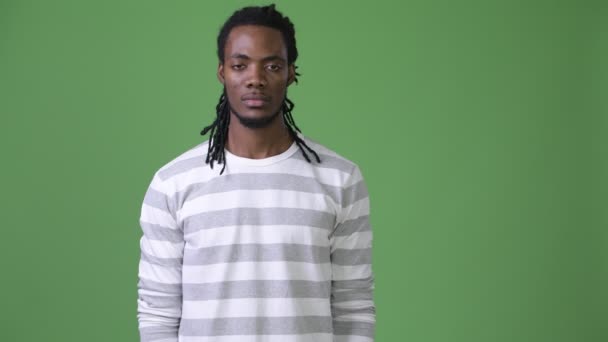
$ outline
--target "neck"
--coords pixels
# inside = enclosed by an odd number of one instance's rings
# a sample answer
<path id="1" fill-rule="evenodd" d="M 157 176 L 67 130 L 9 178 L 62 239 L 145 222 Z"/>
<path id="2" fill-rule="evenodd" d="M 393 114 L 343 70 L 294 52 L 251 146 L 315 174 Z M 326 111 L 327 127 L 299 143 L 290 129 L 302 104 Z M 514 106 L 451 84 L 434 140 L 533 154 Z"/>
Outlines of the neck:
<path id="1" fill-rule="evenodd" d="M 282 114 L 268 126 L 254 129 L 243 126 L 231 111 L 231 116 L 228 131 L 228 135 L 225 148 L 233 154 L 244 158 L 257 159 L 267 158 L 281 153 L 287 150 L 293 142 L 293 140 L 285 123 Z"/>

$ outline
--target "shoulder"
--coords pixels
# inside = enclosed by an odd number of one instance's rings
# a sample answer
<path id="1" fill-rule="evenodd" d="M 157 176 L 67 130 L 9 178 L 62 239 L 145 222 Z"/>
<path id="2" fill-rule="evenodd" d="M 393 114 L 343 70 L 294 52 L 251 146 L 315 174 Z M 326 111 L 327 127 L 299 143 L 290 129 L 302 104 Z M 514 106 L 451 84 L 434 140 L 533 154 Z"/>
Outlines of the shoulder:
<path id="1" fill-rule="evenodd" d="M 160 166 L 155 173 L 155 178 L 165 183 L 179 175 L 190 171 L 197 168 L 209 168 L 209 164 L 205 163 L 208 150 L 208 146 L 209 140 L 204 141 L 195 145 Z"/>
<path id="2" fill-rule="evenodd" d="M 321 160 L 321 163 L 317 163 L 312 153 L 308 153 L 315 166 L 319 168 L 330 169 L 339 172 L 343 175 L 343 186 L 347 186 L 356 183 L 362 179 L 361 171 L 358 164 L 352 160 L 337 152 L 330 147 L 302 134 L 298 134 L 305 142 L 308 146 L 316 152 Z"/>

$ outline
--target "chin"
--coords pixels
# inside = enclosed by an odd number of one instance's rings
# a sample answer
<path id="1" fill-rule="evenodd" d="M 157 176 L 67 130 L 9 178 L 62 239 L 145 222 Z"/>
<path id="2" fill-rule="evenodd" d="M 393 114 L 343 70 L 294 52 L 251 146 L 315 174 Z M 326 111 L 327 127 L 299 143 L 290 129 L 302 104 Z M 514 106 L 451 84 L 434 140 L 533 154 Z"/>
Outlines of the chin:
<path id="1" fill-rule="evenodd" d="M 242 116 L 251 117 L 251 118 L 260 117 L 265 117 L 270 116 L 274 113 L 267 108 L 263 108 L 261 107 L 259 108 L 245 108 L 242 110 L 237 112 Z"/>
<path id="2" fill-rule="evenodd" d="M 233 110 L 232 111 L 242 125 L 251 128 L 261 128 L 266 127 L 276 120 L 280 113 L 280 111 L 270 112 L 261 112 L 266 110 L 262 108 L 258 110 L 249 108 L 241 112 Z"/>

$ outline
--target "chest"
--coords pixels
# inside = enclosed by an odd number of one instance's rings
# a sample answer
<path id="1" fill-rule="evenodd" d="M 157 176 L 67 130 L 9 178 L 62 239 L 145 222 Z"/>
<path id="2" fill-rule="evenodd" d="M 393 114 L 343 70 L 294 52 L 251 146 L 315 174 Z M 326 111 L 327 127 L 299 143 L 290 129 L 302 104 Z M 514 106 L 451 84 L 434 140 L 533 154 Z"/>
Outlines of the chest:
<path id="1" fill-rule="evenodd" d="M 307 245 L 325 247 L 329 245 L 329 236 L 336 222 L 335 205 L 329 196 L 319 191 L 268 190 L 260 189 L 242 189 L 199 196 L 185 202 L 182 210 L 184 235 L 186 248 L 204 248 L 229 245 L 258 244 Z"/>

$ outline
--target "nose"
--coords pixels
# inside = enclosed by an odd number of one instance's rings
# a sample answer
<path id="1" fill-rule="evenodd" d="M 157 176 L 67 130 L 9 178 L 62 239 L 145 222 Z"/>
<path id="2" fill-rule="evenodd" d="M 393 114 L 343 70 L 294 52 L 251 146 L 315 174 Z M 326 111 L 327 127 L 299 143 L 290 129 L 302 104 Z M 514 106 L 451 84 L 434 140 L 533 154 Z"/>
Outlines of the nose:
<path id="1" fill-rule="evenodd" d="M 266 81 L 263 69 L 262 67 L 253 67 L 249 69 L 251 71 L 247 79 L 247 87 L 252 88 L 261 88 L 265 87 L 267 81 Z"/>

